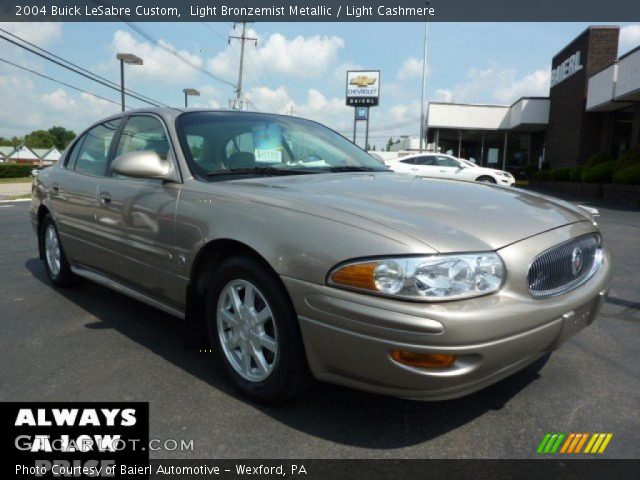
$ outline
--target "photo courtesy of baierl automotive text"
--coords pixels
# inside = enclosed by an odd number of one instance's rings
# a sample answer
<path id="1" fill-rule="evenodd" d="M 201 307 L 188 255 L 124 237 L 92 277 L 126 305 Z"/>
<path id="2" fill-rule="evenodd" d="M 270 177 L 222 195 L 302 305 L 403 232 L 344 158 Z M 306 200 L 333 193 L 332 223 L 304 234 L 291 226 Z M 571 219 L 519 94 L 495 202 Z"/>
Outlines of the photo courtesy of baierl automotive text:
<path id="1" fill-rule="evenodd" d="M 640 10 L 631 0 L 588 1 L 413 0 L 309 1 L 85 0 L 0 0 L 0 412 L 4 450 L 2 471 L 11 478 L 337 478 L 503 479 L 520 478 L 637 479 L 640 468 L 640 111 Z"/>

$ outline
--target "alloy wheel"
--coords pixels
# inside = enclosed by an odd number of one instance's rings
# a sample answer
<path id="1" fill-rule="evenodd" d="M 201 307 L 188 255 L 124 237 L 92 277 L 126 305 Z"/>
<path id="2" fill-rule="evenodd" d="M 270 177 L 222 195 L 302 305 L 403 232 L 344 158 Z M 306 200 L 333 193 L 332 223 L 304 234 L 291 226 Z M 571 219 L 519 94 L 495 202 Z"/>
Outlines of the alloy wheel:
<path id="1" fill-rule="evenodd" d="M 271 308 L 263 295 L 257 287 L 245 280 L 239 279 L 230 282 L 223 288 L 218 300 L 217 311 L 217 327 L 220 343 L 226 358 L 234 370 L 243 378 L 252 382 L 261 382 L 268 378 L 274 369 L 278 358 L 278 336 L 275 320 Z"/>
<path id="2" fill-rule="evenodd" d="M 46 260 L 49 270 L 54 277 L 58 276 L 60 272 L 61 262 L 61 252 L 59 240 L 55 228 L 51 223 L 46 227 L 45 234 L 45 254 Z"/>

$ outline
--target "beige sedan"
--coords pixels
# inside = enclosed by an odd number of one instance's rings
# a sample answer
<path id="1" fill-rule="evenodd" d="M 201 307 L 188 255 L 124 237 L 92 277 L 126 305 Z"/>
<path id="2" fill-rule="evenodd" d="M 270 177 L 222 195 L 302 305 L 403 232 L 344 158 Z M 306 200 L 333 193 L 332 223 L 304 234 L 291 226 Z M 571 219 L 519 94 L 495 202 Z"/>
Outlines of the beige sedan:
<path id="1" fill-rule="evenodd" d="M 129 112 L 102 120 L 78 136 L 54 167 L 44 170 L 34 179 L 31 215 L 47 274 L 55 286 L 66 287 L 84 277 L 175 315 L 183 322 L 184 341 L 190 346 L 213 351 L 216 360 L 223 363 L 233 384 L 248 397 L 264 402 L 279 402 L 304 390 L 313 378 L 404 398 L 443 399 L 466 395 L 508 376 L 551 351 L 595 319 L 611 281 L 611 260 L 591 213 L 565 202 L 502 186 L 395 174 L 342 136 L 314 122 L 293 117 L 244 112 L 155 109 Z M 203 363 L 213 355 L 203 352 Z"/>

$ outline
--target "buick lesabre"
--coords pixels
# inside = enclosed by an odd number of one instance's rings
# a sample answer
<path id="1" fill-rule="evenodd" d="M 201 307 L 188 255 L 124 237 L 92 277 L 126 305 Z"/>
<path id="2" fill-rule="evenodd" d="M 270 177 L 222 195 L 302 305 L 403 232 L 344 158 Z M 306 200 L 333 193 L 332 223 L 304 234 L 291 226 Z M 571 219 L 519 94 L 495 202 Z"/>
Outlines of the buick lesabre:
<path id="1" fill-rule="evenodd" d="M 263 402 L 278 402 L 301 392 L 313 378 L 365 390 L 412 399 L 446 399 L 469 394 L 514 373 L 552 351 L 595 319 L 610 284 L 611 260 L 593 216 L 581 207 L 526 191 L 494 185 L 394 173 L 345 138 L 318 123 L 289 116 L 230 111 L 155 109 L 123 113 L 104 119 L 80 134 L 55 165 L 34 178 L 31 215 L 47 275 L 55 286 L 66 287 L 85 277 L 181 318 L 186 341 L 194 344 L 201 331 L 214 354 L 203 353 L 203 362 L 213 356 L 223 364 L 232 383 L 247 396 Z"/>

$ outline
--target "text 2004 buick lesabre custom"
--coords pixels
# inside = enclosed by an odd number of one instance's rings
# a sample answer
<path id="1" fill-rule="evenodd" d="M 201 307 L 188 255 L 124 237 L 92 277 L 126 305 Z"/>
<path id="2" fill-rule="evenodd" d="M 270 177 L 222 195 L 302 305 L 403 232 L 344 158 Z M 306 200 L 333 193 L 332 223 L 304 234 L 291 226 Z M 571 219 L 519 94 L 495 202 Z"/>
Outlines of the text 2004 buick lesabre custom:
<path id="1" fill-rule="evenodd" d="M 204 330 L 234 384 L 248 396 L 263 401 L 279 401 L 300 392 L 311 378 L 406 398 L 443 399 L 469 394 L 520 369 L 554 349 L 596 317 L 611 279 L 610 258 L 593 218 L 579 207 L 522 191 L 490 185 L 395 174 L 341 136 L 317 123 L 292 117 L 243 112 L 152 109 L 113 116 L 89 128 L 72 143 L 56 166 L 43 171 L 34 181 L 31 215 L 48 275 L 55 285 L 66 286 L 79 276 L 93 280 L 183 318 L 186 334 Z"/>

